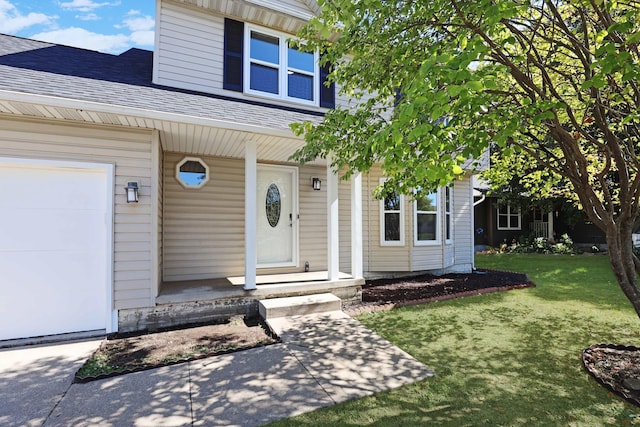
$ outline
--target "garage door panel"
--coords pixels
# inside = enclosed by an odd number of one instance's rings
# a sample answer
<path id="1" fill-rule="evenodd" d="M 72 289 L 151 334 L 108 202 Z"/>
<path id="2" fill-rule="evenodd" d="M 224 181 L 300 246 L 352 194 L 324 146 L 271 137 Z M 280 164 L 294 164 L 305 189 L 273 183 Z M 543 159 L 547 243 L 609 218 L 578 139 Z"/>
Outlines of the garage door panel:
<path id="1" fill-rule="evenodd" d="M 103 190 L 96 192 L 96 186 L 106 187 L 107 178 L 104 173 L 97 171 L 85 171 L 75 168 L 54 168 L 43 166 L 21 165 L 4 165 L 0 164 L 0 182 L 4 183 L 0 191 L 0 208 L 9 207 L 31 209 L 54 209 L 71 210 L 80 209 L 90 206 L 102 209 L 106 208 L 106 201 Z M 46 186 L 47 192 L 41 191 Z"/>
<path id="2" fill-rule="evenodd" d="M 104 211 L 85 211 L 79 212 L 70 210 L 60 211 L 14 209 L 0 209 L 0 251 L 65 250 L 91 249 L 98 250 L 102 237 L 106 230 Z"/>
<path id="3" fill-rule="evenodd" d="M 110 264 L 108 255 L 111 239 L 107 222 L 110 211 L 107 207 L 108 169 L 87 170 L 53 167 L 15 167 L 0 163 L 0 200 L 5 200 L 0 206 L 0 271 L 2 275 L 0 288 L 0 340 L 81 331 L 106 329 L 110 303 L 108 297 Z M 15 188 L 18 182 L 28 183 L 19 194 L 7 187 Z M 73 195 L 74 187 L 79 181 L 83 190 Z M 72 195 L 83 197 L 81 203 L 74 203 Z M 6 202 L 7 197 L 13 200 Z"/>

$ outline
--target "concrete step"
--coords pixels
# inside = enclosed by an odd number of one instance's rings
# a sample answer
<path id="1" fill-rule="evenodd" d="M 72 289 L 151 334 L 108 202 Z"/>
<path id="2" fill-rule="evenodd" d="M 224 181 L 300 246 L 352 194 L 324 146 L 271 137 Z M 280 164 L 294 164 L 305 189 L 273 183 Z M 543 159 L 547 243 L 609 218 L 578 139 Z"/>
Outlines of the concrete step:
<path id="1" fill-rule="evenodd" d="M 341 310 L 341 299 L 331 293 L 324 293 L 308 295 L 259 300 L 259 315 L 266 320 L 275 318 L 306 315 Z"/>

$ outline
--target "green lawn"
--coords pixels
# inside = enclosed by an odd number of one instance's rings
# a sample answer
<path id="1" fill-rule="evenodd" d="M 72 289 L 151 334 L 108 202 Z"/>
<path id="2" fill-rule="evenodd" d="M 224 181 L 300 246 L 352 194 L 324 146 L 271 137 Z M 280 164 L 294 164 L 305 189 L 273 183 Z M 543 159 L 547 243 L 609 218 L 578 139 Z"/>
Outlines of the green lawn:
<path id="1" fill-rule="evenodd" d="M 536 284 L 535 288 L 490 294 L 369 314 L 358 318 L 361 322 L 408 352 L 436 371 L 437 376 L 408 386 L 320 410 L 274 424 L 278 426 L 365 426 L 378 425 L 401 426 L 434 425 L 457 426 L 567 426 L 640 425 L 640 409 L 614 396 L 588 376 L 581 365 L 581 351 L 590 344 L 605 343 L 640 345 L 638 330 L 640 322 L 616 284 L 605 256 L 505 255 L 477 256 L 477 267 L 526 272 Z"/>

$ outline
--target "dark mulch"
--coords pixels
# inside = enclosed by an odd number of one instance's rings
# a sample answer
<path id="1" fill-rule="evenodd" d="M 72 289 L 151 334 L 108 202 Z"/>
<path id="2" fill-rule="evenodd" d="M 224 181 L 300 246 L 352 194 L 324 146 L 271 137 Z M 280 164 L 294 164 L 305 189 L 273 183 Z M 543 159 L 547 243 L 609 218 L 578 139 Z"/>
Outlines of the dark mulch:
<path id="1" fill-rule="evenodd" d="M 583 363 L 587 371 L 601 384 L 636 406 L 640 406 L 640 349 L 636 347 L 631 347 L 607 344 L 596 344 L 589 347 L 583 351 Z"/>
<path id="2" fill-rule="evenodd" d="M 395 307 L 420 304 L 424 303 L 487 293 L 535 286 L 525 274 L 520 273 L 490 270 L 478 270 L 470 274 L 423 275 L 391 279 L 370 280 L 362 287 L 362 304 L 345 304 L 345 311 L 352 315 L 367 312 L 390 309 Z"/>

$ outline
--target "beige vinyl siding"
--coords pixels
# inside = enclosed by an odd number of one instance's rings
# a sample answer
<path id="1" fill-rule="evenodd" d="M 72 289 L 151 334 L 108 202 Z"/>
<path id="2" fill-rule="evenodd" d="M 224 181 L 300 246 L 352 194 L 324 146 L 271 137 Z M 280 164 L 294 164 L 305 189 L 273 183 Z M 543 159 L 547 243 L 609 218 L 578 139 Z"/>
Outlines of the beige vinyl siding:
<path id="1" fill-rule="evenodd" d="M 454 200 L 454 208 L 453 215 L 454 229 L 455 271 L 470 272 L 473 267 L 473 244 L 474 233 L 473 220 L 473 199 L 472 176 L 467 174 L 464 179 L 455 183 L 453 196 Z"/>
<path id="2" fill-rule="evenodd" d="M 174 153 L 165 153 L 164 170 L 164 186 L 163 281 L 193 280 L 244 275 L 244 160 L 214 157 L 199 157 L 209 166 L 210 174 L 209 182 L 199 189 L 184 189 L 175 178 L 175 166 L 186 154 Z M 305 261 L 309 262 L 311 271 L 326 270 L 327 237 L 326 232 L 326 191 L 312 191 L 311 177 L 316 176 L 325 181 L 325 167 L 306 166 L 299 169 L 299 267 L 276 269 L 259 269 L 257 274 L 269 274 L 275 272 L 303 271 Z"/>
<path id="3" fill-rule="evenodd" d="M 153 80 L 159 84 L 186 89 L 215 93 L 222 92 L 224 25 L 224 21 L 222 17 L 175 5 L 162 1 L 160 9 L 160 18 L 156 31 L 160 31 L 156 48 L 157 60 L 157 69 Z"/>
<path id="4" fill-rule="evenodd" d="M 196 189 L 185 189 L 176 179 L 176 165 L 187 155 L 175 153 L 164 153 L 164 184 L 163 281 L 174 281 L 224 277 L 244 274 L 244 162 L 240 160 L 209 157 L 200 157 L 209 167 L 209 180 L 203 187 Z"/>
<path id="5" fill-rule="evenodd" d="M 368 253 L 364 255 L 368 260 L 368 265 L 365 271 L 374 273 L 377 272 L 401 272 L 410 270 L 410 255 L 412 238 L 411 219 L 411 212 L 408 208 L 408 200 L 405 196 L 404 223 L 404 246 L 382 246 L 380 243 L 380 201 L 374 198 L 372 194 L 373 190 L 378 186 L 382 175 L 379 167 L 373 167 L 369 174 L 363 177 L 363 216 L 366 216 L 366 220 L 368 227 L 363 227 L 363 233 L 367 234 L 368 241 L 365 247 Z"/>
<path id="6" fill-rule="evenodd" d="M 305 262 L 309 261 L 310 271 L 319 271 L 327 269 L 327 204 L 326 181 L 326 167 L 303 166 L 299 170 L 299 229 L 300 267 L 295 271 L 303 271 Z M 312 177 L 317 177 L 322 180 L 321 191 L 312 190 Z M 263 269 L 258 271 L 263 274 Z"/>
<path id="7" fill-rule="evenodd" d="M 74 126 L 56 122 L 0 119 L 0 156 L 23 158 L 115 164 L 114 197 L 114 304 L 116 309 L 143 307 L 153 305 L 152 295 L 152 269 L 156 269 L 152 247 L 155 243 L 156 233 L 152 226 L 153 204 L 150 195 L 155 194 L 157 183 L 152 178 L 152 131 L 131 131 L 109 126 Z M 138 181 L 140 186 L 140 202 L 136 204 L 126 204 L 124 189 L 128 181 Z"/>

